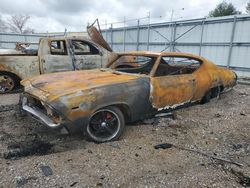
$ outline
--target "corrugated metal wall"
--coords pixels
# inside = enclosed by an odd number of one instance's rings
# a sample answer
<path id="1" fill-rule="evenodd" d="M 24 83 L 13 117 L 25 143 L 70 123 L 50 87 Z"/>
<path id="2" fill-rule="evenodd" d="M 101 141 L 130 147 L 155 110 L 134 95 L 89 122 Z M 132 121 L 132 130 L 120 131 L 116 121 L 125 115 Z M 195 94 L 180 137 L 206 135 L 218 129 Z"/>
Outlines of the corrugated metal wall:
<path id="1" fill-rule="evenodd" d="M 215 18 L 211 18 L 197 19 L 181 21 L 160 23 L 156 24 L 131 26 L 122 28 L 111 28 L 103 31 L 103 35 L 104 37 L 115 51 L 147 50 L 156 51 L 177 51 L 197 54 L 205 57 L 222 66 L 226 66 L 236 70 L 240 76 L 250 76 L 250 15 L 239 15 L 235 16 L 231 16 Z"/>

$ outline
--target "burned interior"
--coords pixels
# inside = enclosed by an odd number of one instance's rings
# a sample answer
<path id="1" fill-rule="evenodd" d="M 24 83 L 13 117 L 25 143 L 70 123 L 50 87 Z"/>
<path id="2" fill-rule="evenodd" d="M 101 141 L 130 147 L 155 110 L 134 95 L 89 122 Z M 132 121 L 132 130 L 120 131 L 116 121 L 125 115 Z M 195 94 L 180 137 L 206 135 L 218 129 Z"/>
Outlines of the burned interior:
<path id="1" fill-rule="evenodd" d="M 121 65 L 115 68 L 115 70 L 128 73 L 143 74 L 144 74 L 148 75 L 151 71 L 152 67 L 153 67 L 155 62 L 157 58 L 157 57 L 139 56 L 140 55 L 136 56 L 122 56 L 115 61 L 114 63 L 115 65 L 118 61 Z M 127 59 L 128 59 L 132 60 L 128 62 Z"/>
<path id="2" fill-rule="evenodd" d="M 173 75 L 186 74 L 190 74 L 197 70 L 200 67 L 201 63 L 199 60 L 193 59 L 189 57 L 183 57 L 173 56 L 171 57 L 167 56 L 163 56 L 161 59 L 160 63 L 156 71 L 155 76 L 164 76 Z"/>

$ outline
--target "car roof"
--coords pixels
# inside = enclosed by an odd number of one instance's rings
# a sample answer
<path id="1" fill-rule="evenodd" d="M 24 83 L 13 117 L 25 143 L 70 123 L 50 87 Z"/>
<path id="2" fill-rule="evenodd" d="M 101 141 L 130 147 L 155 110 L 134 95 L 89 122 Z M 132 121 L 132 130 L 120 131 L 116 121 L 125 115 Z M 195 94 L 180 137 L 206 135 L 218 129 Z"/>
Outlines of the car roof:
<path id="1" fill-rule="evenodd" d="M 50 37 L 42 37 L 45 38 L 49 38 L 47 39 L 52 41 L 55 40 L 83 40 L 85 41 L 94 43 L 89 37 L 81 36 L 52 36 Z"/>
<path id="2" fill-rule="evenodd" d="M 175 52 L 160 52 L 144 51 L 133 51 L 129 52 L 121 52 L 117 54 L 120 56 L 130 56 L 128 55 L 143 56 L 153 57 L 162 56 L 171 56 L 184 57 L 188 57 L 196 59 L 204 59 L 203 57 L 193 54 L 189 53 Z"/>

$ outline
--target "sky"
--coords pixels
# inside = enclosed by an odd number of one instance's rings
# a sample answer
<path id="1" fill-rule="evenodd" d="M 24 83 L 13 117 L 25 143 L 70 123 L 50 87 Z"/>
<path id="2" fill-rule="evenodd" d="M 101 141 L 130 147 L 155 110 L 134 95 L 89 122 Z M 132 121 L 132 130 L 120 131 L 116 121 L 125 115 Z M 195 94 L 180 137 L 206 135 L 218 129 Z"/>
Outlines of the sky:
<path id="1" fill-rule="evenodd" d="M 102 27 L 103 28 L 110 27 L 110 23 L 115 22 L 121 22 L 125 20 L 130 20 L 132 21 L 127 21 L 125 25 L 135 25 L 138 23 L 134 20 L 140 18 L 140 23 L 143 24 L 148 23 L 170 21 L 173 9 L 173 20 L 200 18 L 207 16 L 209 12 L 215 8 L 218 3 L 222 2 L 222 0 L 148 0 L 144 1 L 136 0 L 128 0 L 124 1 L 114 0 L 107 0 L 103 1 L 99 0 L 1 0 L 0 13 L 3 20 L 8 20 L 11 15 L 18 14 L 26 14 L 31 16 L 28 26 L 38 32 L 63 32 L 65 28 L 69 31 L 85 31 L 88 23 L 92 23 L 97 17 Z M 246 5 L 249 0 L 225 0 L 225 1 L 233 4 L 236 8 L 244 13 Z M 113 27 L 123 26 L 124 22 L 119 24 L 113 24 Z M 147 18 L 150 13 L 150 20 Z"/>

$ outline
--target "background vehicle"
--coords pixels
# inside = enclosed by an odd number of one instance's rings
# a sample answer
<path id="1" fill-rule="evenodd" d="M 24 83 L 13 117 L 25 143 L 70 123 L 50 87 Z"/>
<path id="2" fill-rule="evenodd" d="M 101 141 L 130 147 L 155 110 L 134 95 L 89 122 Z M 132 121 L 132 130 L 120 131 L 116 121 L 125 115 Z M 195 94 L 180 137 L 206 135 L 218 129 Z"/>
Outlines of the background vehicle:
<path id="1" fill-rule="evenodd" d="M 117 57 L 108 63 L 109 69 L 91 70 L 49 74 L 30 78 L 22 81 L 25 91 L 23 101 L 23 109 L 31 114 L 45 124 L 52 128 L 64 128 L 71 132 L 77 132 L 82 131 L 86 134 L 88 138 L 97 142 L 104 142 L 118 139 L 122 133 L 126 122 L 130 122 L 150 117 L 159 113 L 166 112 L 198 102 L 206 103 L 213 97 L 218 96 L 222 90 L 232 87 L 236 84 L 237 75 L 234 72 L 217 66 L 205 58 L 190 54 L 178 53 L 132 52 L 117 54 Z M 134 58 L 133 64 L 138 66 L 119 68 L 116 67 L 116 63 L 126 61 L 127 57 Z"/>
<path id="2" fill-rule="evenodd" d="M 58 37 L 40 38 L 38 50 L 26 48 L 30 45 L 26 44 L 17 44 L 16 50 L 0 50 L 0 93 L 4 93 L 12 91 L 18 87 L 21 80 L 27 77 L 43 74 L 55 72 L 90 69 L 104 67 L 112 56 L 113 55 L 112 50 L 105 41 L 95 27 L 90 27 L 89 32 L 92 39 L 87 38 L 71 37 Z"/>

